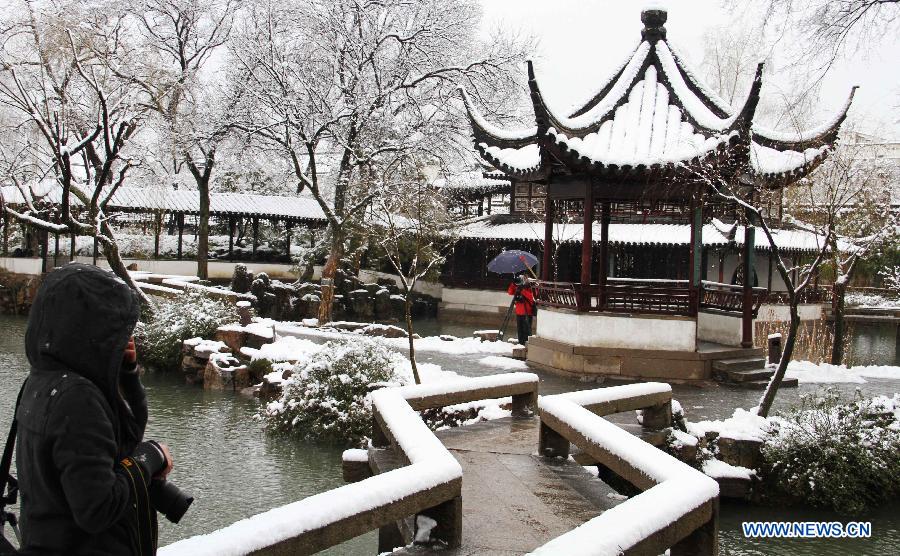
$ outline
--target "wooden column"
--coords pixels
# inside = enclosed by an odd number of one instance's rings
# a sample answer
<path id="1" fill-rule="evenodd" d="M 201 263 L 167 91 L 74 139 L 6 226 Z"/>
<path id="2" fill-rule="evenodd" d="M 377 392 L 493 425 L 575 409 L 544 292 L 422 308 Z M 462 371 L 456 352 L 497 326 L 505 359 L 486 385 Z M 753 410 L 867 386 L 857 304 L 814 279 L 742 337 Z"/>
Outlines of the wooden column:
<path id="1" fill-rule="evenodd" d="M 718 266 L 719 264 L 718 273 L 718 283 L 724 283 L 725 279 L 724 274 L 724 267 L 726 256 L 726 251 L 724 248 L 720 248 L 718 252 Z"/>
<path id="2" fill-rule="evenodd" d="M 38 230 L 40 241 L 41 269 L 42 274 L 47 273 L 48 240 L 49 233 L 44 230 Z"/>
<path id="3" fill-rule="evenodd" d="M 291 249 L 291 233 L 293 225 L 293 222 L 289 220 L 285 221 L 286 235 L 286 253 L 289 261 L 290 261 Z"/>
<path id="4" fill-rule="evenodd" d="M 70 245 L 69 262 L 74 261 L 76 254 L 76 235 L 73 231 L 70 235 Z"/>
<path id="5" fill-rule="evenodd" d="M 55 234 L 54 247 L 54 259 L 53 264 L 54 268 L 58 266 L 59 249 L 60 243 L 60 235 L 57 231 Z"/>
<path id="6" fill-rule="evenodd" d="M 483 216 L 484 214 L 484 199 L 482 196 L 479 200 L 477 212 L 478 217 L 479 216 Z"/>
<path id="7" fill-rule="evenodd" d="M 755 227 L 748 225 L 745 228 L 745 233 L 743 251 L 743 262 L 744 266 L 743 279 L 742 322 L 742 339 L 741 346 L 745 348 L 749 348 L 753 347 L 753 302 L 752 294 L 753 282 L 753 276 L 755 264 L 754 258 L 755 250 Z"/>
<path id="8" fill-rule="evenodd" d="M 252 254 L 255 255 L 258 247 L 258 241 L 259 221 L 258 217 L 253 216 L 252 221 L 252 235 L 253 233 L 252 242 Z"/>
<path id="9" fill-rule="evenodd" d="M 4 212 L 0 215 L 3 219 L 2 244 L 2 255 L 7 258 L 9 249 L 9 234 L 10 216 Z"/>
<path id="10" fill-rule="evenodd" d="M 546 203 L 544 225 L 544 242 L 541 269 L 541 279 L 545 281 L 551 281 L 552 275 L 553 237 L 554 202 L 548 198 Z"/>
<path id="11" fill-rule="evenodd" d="M 98 258 L 99 244 L 98 240 L 95 235 L 93 239 L 92 263 L 95 267 L 97 264 Z"/>
<path id="12" fill-rule="evenodd" d="M 585 186 L 583 209 L 583 236 L 582 243 L 580 283 L 583 288 L 580 310 L 585 311 L 589 310 L 590 302 L 590 296 L 587 290 L 591 283 L 591 273 L 593 260 L 592 253 L 592 226 L 594 218 L 593 201 L 593 193 L 592 182 L 587 182 Z"/>
<path id="13" fill-rule="evenodd" d="M 492 209 L 492 196 L 490 193 L 486 198 L 486 211 L 487 215 L 491 215 Z"/>
<path id="14" fill-rule="evenodd" d="M 183 251 L 183 243 L 184 221 L 184 213 L 179 213 L 176 218 L 177 218 L 178 237 L 177 250 L 177 259 L 180 260 L 182 259 Z"/>
<path id="15" fill-rule="evenodd" d="M 228 216 L 229 238 L 229 242 L 228 253 L 229 261 L 233 261 L 234 236 L 235 230 L 235 220 L 233 216 Z"/>
<path id="16" fill-rule="evenodd" d="M 768 271 L 767 284 L 767 288 L 770 293 L 772 289 L 773 267 L 773 261 L 771 249 L 770 248 L 768 256 Z"/>
<path id="17" fill-rule="evenodd" d="M 697 199 L 691 199 L 691 216 L 689 266 L 690 296 L 691 304 L 690 311 L 695 317 L 699 309 L 700 298 L 701 294 L 702 260 L 702 205 Z"/>
<path id="18" fill-rule="evenodd" d="M 156 213 L 154 220 L 154 258 L 157 259 L 159 258 L 162 222 L 162 213 Z"/>
<path id="19" fill-rule="evenodd" d="M 600 292 L 599 299 L 599 309 L 602 311 L 606 309 L 607 293 L 607 286 L 609 271 L 608 265 L 609 255 L 609 250 L 608 246 L 609 240 L 609 226 L 611 217 L 610 212 L 610 202 L 603 202 L 601 210 L 601 238 L 599 254 L 600 262 L 599 275 L 598 280 Z"/>

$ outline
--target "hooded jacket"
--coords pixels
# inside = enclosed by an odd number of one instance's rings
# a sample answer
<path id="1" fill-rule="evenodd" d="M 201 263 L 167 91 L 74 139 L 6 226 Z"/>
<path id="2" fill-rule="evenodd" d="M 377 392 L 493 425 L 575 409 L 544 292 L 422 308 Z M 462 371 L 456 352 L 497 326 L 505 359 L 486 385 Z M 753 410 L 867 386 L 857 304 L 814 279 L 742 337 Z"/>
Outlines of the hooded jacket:
<path id="1" fill-rule="evenodd" d="M 138 519 L 154 519 L 152 544 L 155 548 L 155 513 L 148 509 L 147 490 L 152 475 L 161 468 L 159 460 L 131 457 L 141 441 L 147 418 L 146 399 L 136 373 L 123 375 L 123 353 L 139 317 L 139 299 L 122 280 L 112 274 L 89 265 L 69 264 L 45 276 L 31 309 L 25 337 L 26 351 L 31 367 L 17 413 L 19 432 L 16 455 L 21 501 L 22 552 L 30 554 L 148 554 L 146 538 L 141 543 Z"/>

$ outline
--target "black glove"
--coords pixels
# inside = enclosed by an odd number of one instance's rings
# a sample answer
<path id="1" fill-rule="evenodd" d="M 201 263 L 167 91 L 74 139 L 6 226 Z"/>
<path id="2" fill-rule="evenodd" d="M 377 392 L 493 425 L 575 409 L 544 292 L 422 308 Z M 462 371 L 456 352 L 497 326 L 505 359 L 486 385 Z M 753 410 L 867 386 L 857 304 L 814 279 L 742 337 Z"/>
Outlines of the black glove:
<path id="1" fill-rule="evenodd" d="M 166 468 L 167 462 L 162 449 L 156 441 L 144 441 L 139 444 L 134 451 L 133 458 L 148 473 L 148 477 L 153 477 Z"/>

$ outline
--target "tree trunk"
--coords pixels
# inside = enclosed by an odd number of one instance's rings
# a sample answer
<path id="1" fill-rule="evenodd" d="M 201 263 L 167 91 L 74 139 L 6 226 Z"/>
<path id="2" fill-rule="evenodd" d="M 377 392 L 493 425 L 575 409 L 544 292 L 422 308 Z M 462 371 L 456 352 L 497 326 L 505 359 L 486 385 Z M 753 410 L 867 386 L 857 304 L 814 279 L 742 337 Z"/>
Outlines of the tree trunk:
<path id="1" fill-rule="evenodd" d="M 409 357 L 414 379 L 416 384 L 421 384 L 421 381 L 417 366 L 414 345 L 414 332 L 411 315 L 411 292 L 409 288 L 407 288 L 405 298 L 405 317 L 408 336 L 409 350 Z"/>
<path id="2" fill-rule="evenodd" d="M 831 364 L 836 365 L 840 365 L 844 356 L 844 351 L 843 347 L 845 332 L 845 320 L 844 316 L 845 310 L 845 305 L 846 283 L 836 279 L 833 288 L 833 315 L 834 319 L 833 332 L 833 342 L 831 354 Z"/>
<path id="3" fill-rule="evenodd" d="M 200 201 L 199 222 L 196 257 L 197 263 L 197 276 L 204 280 L 208 279 L 208 250 L 209 228 L 210 205 L 209 186 L 209 177 L 208 174 L 203 179 L 197 180 Z"/>
<path id="4" fill-rule="evenodd" d="M 340 232 L 335 228 L 332 232 L 332 239 L 330 253 L 323 270 L 321 282 L 321 289 L 322 293 L 320 302 L 318 319 L 320 324 L 329 323 L 332 319 L 332 312 L 334 299 L 335 279 L 339 262 L 342 255 L 342 251 L 343 243 L 340 239 Z"/>
<path id="5" fill-rule="evenodd" d="M 143 306 L 148 307 L 153 311 L 154 305 L 147 295 L 139 288 L 128 271 L 121 257 L 120 252 L 112 231 L 108 224 L 104 221 L 101 228 L 104 237 L 107 241 L 104 244 L 103 252 L 112 272 L 126 283 L 139 297 Z"/>
<path id="6" fill-rule="evenodd" d="M 759 406 L 758 415 L 762 417 L 767 417 L 773 404 L 776 393 L 786 373 L 787 368 L 792 356 L 800 323 L 799 315 L 797 305 L 798 296 L 795 293 L 790 300 L 790 319 L 788 331 L 785 341 L 781 358 L 777 369 L 770 381 L 760 401 Z"/>

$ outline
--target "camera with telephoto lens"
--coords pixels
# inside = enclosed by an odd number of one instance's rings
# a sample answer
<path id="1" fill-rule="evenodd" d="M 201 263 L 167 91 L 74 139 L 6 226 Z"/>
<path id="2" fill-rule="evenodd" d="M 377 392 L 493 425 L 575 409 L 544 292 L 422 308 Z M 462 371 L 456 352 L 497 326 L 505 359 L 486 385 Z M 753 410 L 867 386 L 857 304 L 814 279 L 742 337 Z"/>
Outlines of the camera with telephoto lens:
<path id="1" fill-rule="evenodd" d="M 151 502 L 155 510 L 161 513 L 171 522 L 178 524 L 194 500 L 193 496 L 183 491 L 173 483 L 167 481 L 163 479 L 153 479 L 151 482 L 149 492 Z"/>

